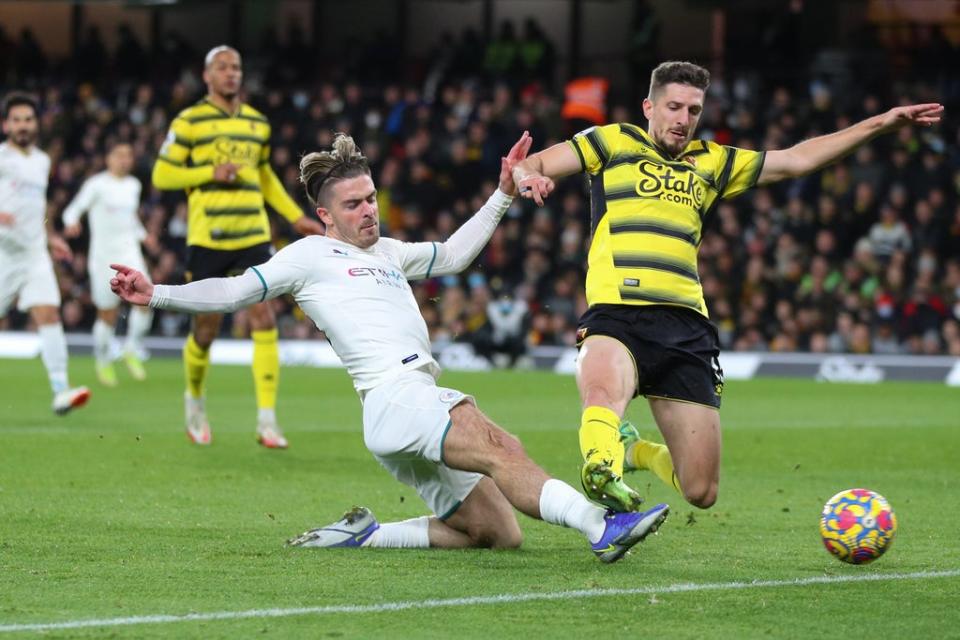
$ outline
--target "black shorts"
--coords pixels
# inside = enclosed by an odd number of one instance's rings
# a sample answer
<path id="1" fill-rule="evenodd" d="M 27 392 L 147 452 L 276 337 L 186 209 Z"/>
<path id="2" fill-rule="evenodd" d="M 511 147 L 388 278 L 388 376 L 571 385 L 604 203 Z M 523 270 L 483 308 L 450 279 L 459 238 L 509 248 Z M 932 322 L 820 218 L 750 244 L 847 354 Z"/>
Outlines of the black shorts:
<path id="1" fill-rule="evenodd" d="M 272 247 L 270 243 L 262 243 L 241 249 L 233 250 L 217 250 L 199 246 L 188 246 L 186 264 L 187 270 L 185 275 L 188 282 L 214 277 L 225 277 L 239 275 L 252 266 L 256 266 L 268 261 L 272 255 Z"/>
<path id="2" fill-rule="evenodd" d="M 602 335 L 614 338 L 623 344 L 631 354 L 637 367 L 638 386 L 634 394 L 680 400 L 720 408 L 724 379 L 719 363 L 719 341 L 716 328 L 709 320 L 697 312 L 680 307 L 660 305 L 640 306 L 609 304 L 599 304 L 590 308 L 581 318 L 577 335 L 579 348 L 585 339 L 594 335 Z"/>

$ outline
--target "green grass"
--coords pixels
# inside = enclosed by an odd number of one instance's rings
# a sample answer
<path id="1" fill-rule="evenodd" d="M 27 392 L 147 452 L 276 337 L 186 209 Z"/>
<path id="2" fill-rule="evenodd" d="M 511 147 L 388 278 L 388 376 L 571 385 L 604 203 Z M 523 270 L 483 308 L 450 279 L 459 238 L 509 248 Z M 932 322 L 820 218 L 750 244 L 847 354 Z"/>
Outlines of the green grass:
<path id="1" fill-rule="evenodd" d="M 662 530 L 620 563 L 606 567 L 594 559 L 579 534 L 520 517 L 526 540 L 519 551 L 287 550 L 282 541 L 306 528 L 332 521 L 352 504 L 367 504 L 384 521 L 426 513 L 415 492 L 391 479 L 362 447 L 359 401 L 343 371 L 290 368 L 283 370 L 279 416 L 292 445 L 288 452 L 265 451 L 254 444 L 254 404 L 249 369 L 215 366 L 210 377 L 208 409 L 215 436 L 212 448 L 190 446 L 182 430 L 182 385 L 179 361 L 150 362 L 148 383 L 137 384 L 122 376 L 117 390 L 95 389 L 90 406 L 61 420 L 50 413 L 48 391 L 40 361 L 0 361 L 0 625 L 166 614 L 343 605 L 604 588 L 643 589 L 680 584 L 848 576 L 960 569 L 958 482 L 960 478 L 960 391 L 939 385 L 896 383 L 860 386 L 781 380 L 728 382 L 724 403 L 724 453 L 720 500 L 709 512 L 692 509 L 649 475 L 632 476 L 649 501 L 670 501 L 674 511 Z M 956 605 L 960 596 L 960 577 L 640 594 L 369 613 L 334 613 L 45 631 L 44 637 L 373 638 L 601 637 L 703 638 L 708 637 L 958 637 Z M 542 373 L 506 372 L 490 374 L 444 374 L 443 383 L 473 393 L 486 413 L 520 437 L 531 456 L 559 478 L 577 483 L 579 407 L 572 378 Z M 819 508 L 833 493 L 857 485 L 884 493 L 897 511 L 901 527 L 891 551 L 877 563 L 860 567 L 843 565 L 824 552 L 817 535 Z M 71 361 L 74 380 L 92 380 L 92 362 L 81 357 Z M 650 415 L 640 400 L 630 416 L 651 434 Z"/>

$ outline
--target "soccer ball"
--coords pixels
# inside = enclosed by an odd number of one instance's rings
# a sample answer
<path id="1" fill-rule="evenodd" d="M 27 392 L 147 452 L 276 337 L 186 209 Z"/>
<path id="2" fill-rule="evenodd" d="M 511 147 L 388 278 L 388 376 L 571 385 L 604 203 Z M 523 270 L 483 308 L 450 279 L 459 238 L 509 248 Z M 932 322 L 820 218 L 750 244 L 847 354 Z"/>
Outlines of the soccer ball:
<path id="1" fill-rule="evenodd" d="M 856 488 L 840 492 L 827 501 L 823 508 L 819 526 L 822 540 L 827 550 L 839 560 L 853 564 L 865 564 L 876 560 L 888 549 L 894 538 L 897 528 L 896 516 L 886 499 L 881 495 L 866 489 Z"/>

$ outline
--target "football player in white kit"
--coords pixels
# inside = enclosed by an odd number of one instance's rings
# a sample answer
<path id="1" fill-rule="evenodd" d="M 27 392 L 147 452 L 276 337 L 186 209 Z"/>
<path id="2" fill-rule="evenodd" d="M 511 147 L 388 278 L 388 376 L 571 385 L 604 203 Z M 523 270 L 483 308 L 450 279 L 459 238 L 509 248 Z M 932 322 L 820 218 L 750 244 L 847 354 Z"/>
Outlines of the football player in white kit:
<path id="1" fill-rule="evenodd" d="M 295 547 L 519 547 L 522 538 L 513 507 L 529 516 L 580 530 L 602 562 L 614 562 L 661 524 L 669 510 L 664 503 L 644 512 L 606 512 L 564 482 L 551 478 L 525 454 L 520 442 L 481 413 L 471 395 L 436 385 L 440 370 L 433 357 L 426 326 L 408 281 L 456 273 L 469 266 L 489 239 L 516 192 L 510 169 L 530 150 L 531 138 L 525 133 L 502 161 L 499 190 L 445 242 L 408 243 L 380 237 L 376 190 L 366 161 L 350 138 L 339 133 L 331 151 L 306 155 L 301 162 L 301 180 L 327 231 L 326 236 L 309 236 L 287 246 L 265 263 L 232 278 L 211 278 L 180 286 L 152 285 L 142 273 L 119 264 L 111 284 L 115 293 L 130 303 L 194 313 L 227 312 L 284 294 L 292 294 L 302 309 L 325 334 L 352 378 L 362 401 L 364 442 L 372 454 L 398 480 L 414 488 L 435 516 L 380 524 L 368 509 L 356 507 L 333 525 L 311 530 L 289 541 Z"/>
<path id="2" fill-rule="evenodd" d="M 61 300 L 51 257 L 68 259 L 72 256 L 69 247 L 63 239 L 46 231 L 46 195 L 50 165 L 49 156 L 34 145 L 38 136 L 37 102 L 25 94 L 9 94 L 3 104 L 3 131 L 7 138 L 0 146 L 0 318 L 4 317 L 16 298 L 19 311 L 29 313 L 38 330 L 41 354 L 54 396 L 52 405 L 55 413 L 62 415 L 85 404 L 91 395 L 86 387 L 70 388 L 68 380 L 68 351 L 59 312 Z"/>
<path id="3" fill-rule="evenodd" d="M 109 150 L 106 157 L 107 170 L 88 178 L 63 212 L 64 236 L 77 238 L 82 232 L 81 217 L 89 212 L 90 242 L 88 261 L 92 299 L 98 311 L 93 330 L 96 371 L 99 381 L 106 386 L 117 386 L 117 378 L 112 361 L 111 347 L 118 315 L 119 298 L 110 290 L 109 282 L 112 275 L 110 262 L 120 262 L 132 265 L 139 270 L 146 271 L 140 244 L 147 235 L 138 217 L 141 189 L 141 182 L 130 174 L 134 160 L 131 146 L 127 143 L 117 143 Z M 143 349 L 143 339 L 152 325 L 152 311 L 135 306 L 130 313 L 125 344 L 123 350 L 123 359 L 132 377 L 137 380 L 145 380 L 146 374 L 140 355 Z"/>

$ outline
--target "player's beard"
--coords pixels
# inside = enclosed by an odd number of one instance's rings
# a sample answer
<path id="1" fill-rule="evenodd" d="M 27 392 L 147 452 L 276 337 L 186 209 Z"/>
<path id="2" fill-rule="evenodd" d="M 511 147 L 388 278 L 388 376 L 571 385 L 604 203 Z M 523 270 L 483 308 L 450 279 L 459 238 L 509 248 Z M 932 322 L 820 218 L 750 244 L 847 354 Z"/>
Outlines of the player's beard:
<path id="1" fill-rule="evenodd" d="M 682 141 L 676 142 L 676 139 L 669 130 L 668 130 L 664 139 L 660 139 L 659 143 L 673 158 L 677 157 L 684 149 L 689 142 L 690 137 L 689 134 L 685 135 Z"/>
<path id="2" fill-rule="evenodd" d="M 17 147 L 23 148 L 27 148 L 31 146 L 35 143 L 37 136 L 37 132 L 29 130 L 19 130 L 11 132 L 10 139 Z"/>

